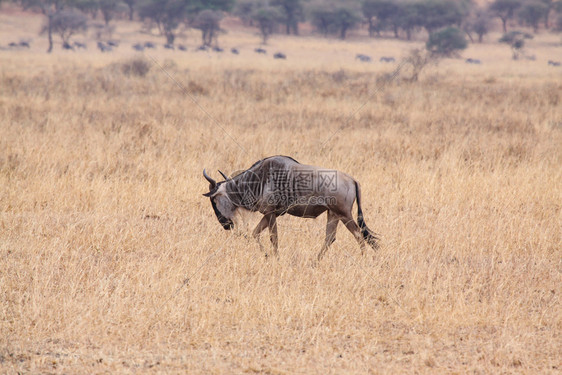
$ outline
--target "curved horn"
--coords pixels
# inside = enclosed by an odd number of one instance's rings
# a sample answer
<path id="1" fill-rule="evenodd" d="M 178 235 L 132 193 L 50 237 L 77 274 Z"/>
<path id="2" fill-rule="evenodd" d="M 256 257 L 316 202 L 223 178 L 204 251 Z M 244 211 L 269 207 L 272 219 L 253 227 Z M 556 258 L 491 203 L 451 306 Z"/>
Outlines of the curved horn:
<path id="1" fill-rule="evenodd" d="M 217 185 L 216 181 L 206 174 L 205 168 L 203 171 L 203 174 L 206 179 L 210 184 L 210 186 L 209 186 L 211 190 Z"/>
<path id="2" fill-rule="evenodd" d="M 230 178 L 226 176 L 222 171 L 218 170 L 218 171 L 226 181 L 227 180 Z"/>

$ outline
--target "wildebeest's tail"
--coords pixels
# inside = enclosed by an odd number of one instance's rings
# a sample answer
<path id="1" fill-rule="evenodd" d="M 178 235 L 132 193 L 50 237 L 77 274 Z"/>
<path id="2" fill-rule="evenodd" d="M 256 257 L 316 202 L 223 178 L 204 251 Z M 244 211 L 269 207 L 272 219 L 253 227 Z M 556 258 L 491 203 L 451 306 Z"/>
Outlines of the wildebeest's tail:
<path id="1" fill-rule="evenodd" d="M 376 250 L 379 246 L 377 241 L 379 240 L 376 234 L 369 229 L 365 223 L 361 206 L 361 192 L 360 188 L 359 183 L 355 181 L 356 193 L 356 197 L 358 210 L 357 221 L 364 239 L 372 248 Z"/>

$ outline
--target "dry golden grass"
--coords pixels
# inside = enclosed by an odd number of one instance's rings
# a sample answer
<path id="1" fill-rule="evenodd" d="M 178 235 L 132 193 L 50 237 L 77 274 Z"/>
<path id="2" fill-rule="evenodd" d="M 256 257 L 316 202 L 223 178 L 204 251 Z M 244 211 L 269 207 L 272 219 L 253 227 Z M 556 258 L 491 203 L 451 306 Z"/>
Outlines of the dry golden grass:
<path id="1" fill-rule="evenodd" d="M 0 373 L 102 373 L 106 372 L 225 373 L 559 373 L 562 368 L 562 260 L 562 83 L 559 69 L 547 69 L 546 59 L 560 60 L 560 47 L 553 47 L 556 37 L 544 35 L 531 46 L 539 59 L 534 62 L 511 62 L 508 48 L 492 44 L 471 47 L 464 55 L 485 60 L 482 66 L 467 66 L 460 60 L 449 60 L 429 69 L 415 85 L 396 80 L 369 98 L 379 79 L 393 67 L 376 63 L 363 65 L 353 60 L 355 53 L 402 56 L 413 45 L 391 41 L 334 41 L 275 37 L 268 48 L 287 52 L 288 61 L 277 61 L 250 53 L 257 36 L 233 32 L 223 37 L 225 46 L 241 45 L 241 56 L 155 51 L 150 55 L 188 89 L 219 126 L 197 107 L 148 56 L 142 57 L 153 66 L 146 76 L 127 74 L 120 68 L 135 55 L 127 44 L 108 56 L 92 49 L 83 53 L 44 53 L 39 40 L 32 50 L 0 53 Z M 272 154 L 288 154 L 303 162 L 344 170 L 361 182 L 367 224 L 383 237 L 381 250 L 362 256 L 352 236 L 340 225 L 337 241 L 317 267 L 312 262 L 322 244 L 325 220 L 280 219 L 280 260 L 265 260 L 256 243 L 244 237 L 260 216 L 246 215 L 240 231 L 222 231 L 206 198 L 201 169 L 234 171 Z M 6 41 L 18 23 L 11 17 L 0 29 Z M 130 42 L 137 38 L 128 24 L 120 36 Z"/>

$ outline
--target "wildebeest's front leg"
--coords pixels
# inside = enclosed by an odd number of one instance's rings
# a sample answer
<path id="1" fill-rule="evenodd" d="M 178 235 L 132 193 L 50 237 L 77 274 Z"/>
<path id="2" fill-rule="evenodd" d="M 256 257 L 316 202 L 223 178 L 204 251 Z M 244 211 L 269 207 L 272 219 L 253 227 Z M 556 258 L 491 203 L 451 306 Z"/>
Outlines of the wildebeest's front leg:
<path id="1" fill-rule="evenodd" d="M 339 217 L 335 214 L 332 211 L 328 210 L 327 215 L 326 236 L 325 241 L 317 257 L 318 261 L 323 257 L 328 248 L 335 240 L 338 222 L 339 222 Z"/>
<path id="2" fill-rule="evenodd" d="M 269 229 L 271 242 L 272 242 L 274 254 L 278 257 L 278 236 L 277 231 L 276 216 L 273 214 L 266 214 L 260 221 L 256 227 L 253 232 L 253 236 L 257 241 L 261 249 L 265 254 L 267 258 L 267 253 L 264 249 L 259 239 L 260 234 L 267 226 Z"/>
<path id="3" fill-rule="evenodd" d="M 273 251 L 274 255 L 278 258 L 279 257 L 278 252 L 278 235 L 277 228 L 276 217 L 274 214 L 270 214 L 268 219 L 268 223 L 270 235 L 270 239 L 272 243 L 273 247 Z"/>
<path id="4" fill-rule="evenodd" d="M 267 253 L 263 247 L 259 239 L 260 234 L 263 230 L 269 226 L 269 220 L 267 216 L 268 215 L 264 215 L 253 231 L 252 235 L 256 240 L 259 246 L 261 251 L 264 252 L 266 257 L 267 257 Z"/>

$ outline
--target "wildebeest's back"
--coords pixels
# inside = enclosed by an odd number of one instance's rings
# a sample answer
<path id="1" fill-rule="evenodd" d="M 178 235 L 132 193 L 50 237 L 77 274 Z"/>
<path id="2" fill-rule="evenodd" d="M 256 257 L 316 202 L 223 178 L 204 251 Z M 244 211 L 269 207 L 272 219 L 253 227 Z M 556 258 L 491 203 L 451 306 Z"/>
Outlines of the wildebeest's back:
<path id="1" fill-rule="evenodd" d="M 297 216 L 314 218 L 330 208 L 337 208 L 339 202 L 351 200 L 351 205 L 355 196 L 354 179 L 339 171 L 301 164 L 289 157 L 278 156 L 265 159 L 250 169 L 259 174 L 262 182 L 259 204 L 259 211 L 263 213 L 275 212 L 279 215 L 287 213 Z"/>

